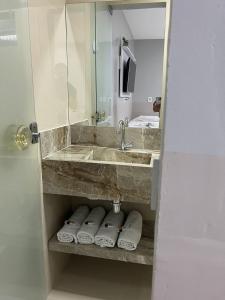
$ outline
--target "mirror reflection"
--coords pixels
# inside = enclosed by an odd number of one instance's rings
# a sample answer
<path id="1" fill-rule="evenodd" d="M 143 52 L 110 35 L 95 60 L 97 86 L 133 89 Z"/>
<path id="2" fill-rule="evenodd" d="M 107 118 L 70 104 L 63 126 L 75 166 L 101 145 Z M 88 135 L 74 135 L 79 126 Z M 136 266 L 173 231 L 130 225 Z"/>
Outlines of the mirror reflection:
<path id="1" fill-rule="evenodd" d="M 67 4 L 67 43 L 68 65 L 69 109 L 70 124 L 82 122 L 86 125 L 109 126 L 117 127 L 123 121 L 127 127 L 160 128 L 160 112 L 163 99 L 163 80 L 164 48 L 166 11 L 164 6 L 136 5 L 122 5 L 110 3 L 80 3 L 80 4 Z"/>

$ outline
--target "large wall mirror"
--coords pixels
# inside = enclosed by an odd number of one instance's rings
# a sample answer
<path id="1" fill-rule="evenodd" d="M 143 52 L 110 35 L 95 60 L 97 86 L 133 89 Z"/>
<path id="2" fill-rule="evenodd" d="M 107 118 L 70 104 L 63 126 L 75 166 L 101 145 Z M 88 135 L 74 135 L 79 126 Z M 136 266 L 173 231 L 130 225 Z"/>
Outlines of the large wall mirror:
<path id="1" fill-rule="evenodd" d="M 84 122 L 88 125 L 107 126 L 118 126 L 119 120 L 125 120 L 129 127 L 140 127 L 159 128 L 164 97 L 165 63 L 166 57 L 165 53 L 166 15 L 166 3 L 154 4 L 120 4 L 113 2 L 98 2 L 96 3 L 85 3 L 67 4 L 66 14 L 67 20 L 67 43 L 68 67 L 69 113 L 70 123 Z"/>

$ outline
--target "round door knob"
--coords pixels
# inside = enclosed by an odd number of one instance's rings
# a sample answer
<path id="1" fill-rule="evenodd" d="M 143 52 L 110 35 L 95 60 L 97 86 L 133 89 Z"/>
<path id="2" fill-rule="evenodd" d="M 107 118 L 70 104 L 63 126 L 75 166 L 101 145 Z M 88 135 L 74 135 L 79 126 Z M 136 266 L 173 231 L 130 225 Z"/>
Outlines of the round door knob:
<path id="1" fill-rule="evenodd" d="M 15 136 L 15 141 L 16 147 L 20 150 L 24 150 L 28 148 L 32 143 L 32 134 L 29 128 L 23 125 L 22 125 L 18 127 Z"/>

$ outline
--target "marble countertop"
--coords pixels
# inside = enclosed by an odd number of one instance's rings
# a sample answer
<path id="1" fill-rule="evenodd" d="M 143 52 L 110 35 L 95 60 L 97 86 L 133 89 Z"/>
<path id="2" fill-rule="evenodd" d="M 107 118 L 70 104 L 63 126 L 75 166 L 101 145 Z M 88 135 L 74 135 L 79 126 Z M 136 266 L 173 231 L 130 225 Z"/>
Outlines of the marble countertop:
<path id="1" fill-rule="evenodd" d="M 45 193 L 65 195 L 82 197 L 95 200 L 118 200 L 123 201 L 149 204 L 151 200 L 152 179 L 154 160 L 160 156 L 160 152 L 155 150 L 154 151 L 142 149 L 131 149 L 127 151 L 122 151 L 118 149 L 88 145 L 72 145 L 54 153 L 42 160 L 42 167 L 43 185 Z"/>
<path id="2" fill-rule="evenodd" d="M 156 150 L 140 149 L 131 149 L 124 151 L 115 148 L 101 147 L 93 145 L 71 145 L 46 157 L 45 160 L 67 161 L 71 161 L 95 163 L 119 165 L 129 165 L 136 166 L 134 165 L 153 167 L 153 159 L 158 159 L 160 155 L 160 151 Z"/>

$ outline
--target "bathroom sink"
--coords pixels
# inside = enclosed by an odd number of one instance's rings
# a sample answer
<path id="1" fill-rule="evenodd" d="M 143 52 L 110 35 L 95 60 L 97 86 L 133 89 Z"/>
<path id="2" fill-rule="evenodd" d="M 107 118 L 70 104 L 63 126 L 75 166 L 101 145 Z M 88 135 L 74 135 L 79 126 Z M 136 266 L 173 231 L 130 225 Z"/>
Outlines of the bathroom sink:
<path id="1" fill-rule="evenodd" d="M 122 151 L 117 149 L 90 145 L 72 145 L 64 149 L 50 155 L 42 160 L 42 171 L 44 191 L 46 193 L 74 196 L 100 200 L 117 200 L 129 202 L 135 202 L 149 204 L 151 197 L 151 187 L 153 164 L 155 158 L 159 155 L 159 151 L 154 151 L 142 149 L 131 149 L 126 151 Z"/>
<path id="2" fill-rule="evenodd" d="M 150 164 L 151 160 L 151 153 L 136 152 L 131 150 L 127 151 L 123 151 L 115 149 L 99 147 L 95 147 L 92 151 L 92 153 L 89 159 L 100 161 L 107 161 L 118 162 L 134 164 Z"/>
<path id="3" fill-rule="evenodd" d="M 112 163 L 133 164 L 141 164 L 150 165 L 152 153 L 148 150 L 137 150 L 133 149 L 124 151 L 118 149 L 103 147 L 93 146 L 74 145 L 59 151 L 49 156 L 49 159 L 54 160 L 77 161 L 83 161 L 107 162 Z"/>

